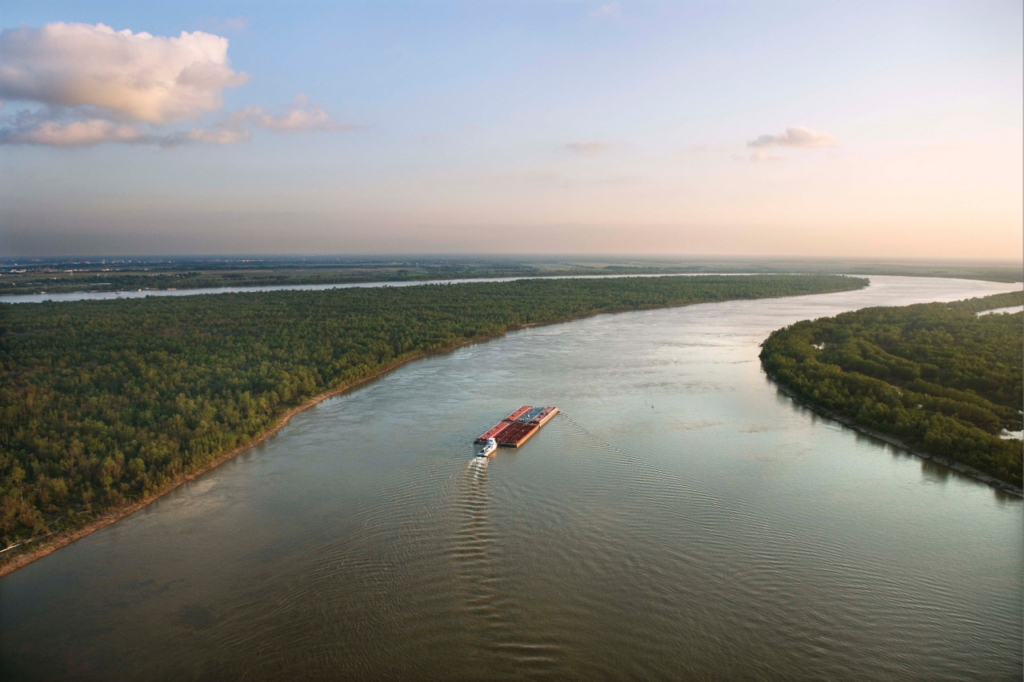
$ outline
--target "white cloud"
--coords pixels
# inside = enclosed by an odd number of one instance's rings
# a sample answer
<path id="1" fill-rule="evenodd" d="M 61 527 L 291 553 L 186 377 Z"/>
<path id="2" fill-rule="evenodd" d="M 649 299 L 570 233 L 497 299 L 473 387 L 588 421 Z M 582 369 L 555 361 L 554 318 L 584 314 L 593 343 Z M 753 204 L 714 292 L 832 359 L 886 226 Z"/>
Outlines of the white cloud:
<path id="1" fill-rule="evenodd" d="M 593 155 L 601 153 L 610 149 L 615 146 L 613 143 L 594 141 L 585 141 L 581 142 L 570 143 L 566 145 L 567 149 L 575 153 L 582 155 Z"/>
<path id="2" fill-rule="evenodd" d="M 50 23 L 40 28 L 24 27 L 0 31 L 0 109 L 6 99 L 32 103 L 15 113 L 0 112 L 0 145 L 20 144 L 77 147 L 109 143 L 154 144 L 169 147 L 195 143 L 225 145 L 248 141 L 254 128 L 280 132 L 311 131 L 328 132 L 348 130 L 354 126 L 336 123 L 327 112 L 301 94 L 281 113 L 271 113 L 261 106 L 250 106 L 216 116 L 212 125 L 195 124 L 223 109 L 222 90 L 243 83 L 247 75 L 231 70 L 227 57 L 228 39 L 199 31 L 169 38 L 116 30 L 101 24 Z M 194 127 L 174 130 L 173 124 L 192 120 Z"/>
<path id="3" fill-rule="evenodd" d="M 222 89 L 243 84 L 247 75 L 231 70 L 227 57 L 228 39 L 203 32 L 183 33 L 178 37 L 158 37 L 144 32 L 116 31 L 107 26 L 57 22 L 39 28 L 23 27 L 0 31 L 0 98 L 30 101 L 62 107 L 89 106 L 105 109 L 123 118 L 154 123 L 162 123 L 193 118 L 222 108 Z"/>
<path id="4" fill-rule="evenodd" d="M 91 119 L 63 124 L 49 120 L 27 128 L 0 131 L 0 144 L 28 144 L 67 147 L 89 146 L 109 142 L 136 143 L 152 141 L 146 133 L 135 126 L 115 123 L 104 119 Z"/>
<path id="5" fill-rule="evenodd" d="M 782 133 L 778 135 L 762 135 L 748 143 L 747 147 L 760 148 L 776 146 L 814 148 L 834 146 L 837 142 L 834 136 L 826 132 L 815 131 L 802 126 L 790 126 Z"/>

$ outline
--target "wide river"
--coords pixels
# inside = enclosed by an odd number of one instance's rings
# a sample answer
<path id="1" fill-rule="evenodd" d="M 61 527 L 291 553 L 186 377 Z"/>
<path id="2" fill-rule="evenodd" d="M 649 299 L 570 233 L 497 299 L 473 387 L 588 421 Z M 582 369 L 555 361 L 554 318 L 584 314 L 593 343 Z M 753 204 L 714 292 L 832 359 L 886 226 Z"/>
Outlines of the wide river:
<path id="1" fill-rule="evenodd" d="M 959 299 L 1021 288 L 1017 285 L 942 279 L 876 277 L 861 291 L 783 299 L 731 302 L 603 316 L 523 331 L 409 364 L 370 384 L 300 414 L 273 438 L 129 517 L 0 580 L 0 678 L 115 680 L 481 679 L 678 680 L 1007 680 L 1021 679 L 1024 603 L 1024 504 L 1017 498 L 863 436 L 797 406 L 769 382 L 758 364 L 758 344 L 773 330 L 794 322 L 869 306 Z M 485 467 L 472 466 L 473 438 L 521 404 L 556 405 L 563 411 L 518 451 L 501 450 Z"/>

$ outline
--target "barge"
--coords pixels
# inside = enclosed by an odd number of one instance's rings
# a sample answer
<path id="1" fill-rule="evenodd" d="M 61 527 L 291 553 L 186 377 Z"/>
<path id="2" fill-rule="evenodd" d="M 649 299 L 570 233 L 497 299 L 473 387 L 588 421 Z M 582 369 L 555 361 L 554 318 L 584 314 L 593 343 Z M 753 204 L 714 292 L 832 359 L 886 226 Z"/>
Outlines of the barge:
<path id="1" fill-rule="evenodd" d="M 486 443 L 493 438 L 499 446 L 517 448 L 536 433 L 539 429 L 559 412 L 557 407 L 544 407 L 522 406 L 475 440 L 476 443 Z"/>

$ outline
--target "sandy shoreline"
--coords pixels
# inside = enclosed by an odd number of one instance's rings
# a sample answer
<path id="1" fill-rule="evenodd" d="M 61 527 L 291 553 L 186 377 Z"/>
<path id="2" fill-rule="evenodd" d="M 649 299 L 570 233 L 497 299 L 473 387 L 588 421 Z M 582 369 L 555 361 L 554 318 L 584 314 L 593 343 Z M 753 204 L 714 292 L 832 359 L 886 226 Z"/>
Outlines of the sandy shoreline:
<path id="1" fill-rule="evenodd" d="M 801 397 L 789 388 L 778 382 L 775 377 L 766 371 L 767 376 L 778 389 L 799 404 L 822 416 L 842 424 L 856 431 L 887 443 L 918 457 L 941 464 L 1014 496 L 1024 498 L 1024 490 L 967 465 L 948 458 L 928 453 L 909 446 L 893 436 L 859 424 L 850 418 L 809 402 Z"/>

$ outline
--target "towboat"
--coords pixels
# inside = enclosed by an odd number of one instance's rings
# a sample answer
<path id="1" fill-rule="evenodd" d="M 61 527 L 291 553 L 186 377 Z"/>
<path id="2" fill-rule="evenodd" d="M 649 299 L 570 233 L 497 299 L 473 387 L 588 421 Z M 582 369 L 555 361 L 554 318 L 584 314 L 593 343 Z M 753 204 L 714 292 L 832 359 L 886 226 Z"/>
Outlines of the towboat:
<path id="1" fill-rule="evenodd" d="M 495 438 L 488 438 L 483 448 L 477 453 L 477 457 L 484 458 L 488 457 L 495 452 L 498 446 L 497 442 Z"/>

